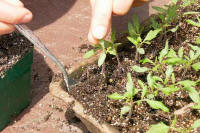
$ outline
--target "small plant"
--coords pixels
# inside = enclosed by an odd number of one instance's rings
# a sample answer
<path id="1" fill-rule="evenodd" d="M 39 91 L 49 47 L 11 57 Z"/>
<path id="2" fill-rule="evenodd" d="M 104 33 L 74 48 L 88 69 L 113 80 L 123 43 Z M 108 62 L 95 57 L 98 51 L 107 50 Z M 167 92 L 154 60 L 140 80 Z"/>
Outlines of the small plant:
<path id="1" fill-rule="evenodd" d="M 178 26 L 175 26 L 177 27 L 170 29 L 166 29 L 169 27 L 170 27 L 172 22 L 176 20 L 177 16 L 177 12 L 178 6 L 175 4 L 177 4 L 177 0 L 170 0 L 172 1 L 172 5 L 165 5 L 166 8 L 159 7 L 153 6 L 152 8 L 157 11 L 158 11 L 158 16 L 161 21 L 161 23 L 159 23 L 153 18 L 151 18 L 151 22 L 152 22 L 151 26 L 155 29 L 160 29 L 162 30 L 162 34 L 164 34 L 164 36 L 167 32 L 171 31 L 172 32 L 176 32 L 178 30 Z M 162 37 L 161 35 L 161 39 L 162 41 Z"/>
<path id="2" fill-rule="evenodd" d="M 164 111 L 165 112 L 169 112 L 169 109 L 160 101 L 153 100 L 153 97 L 147 97 L 150 96 L 146 94 L 148 93 L 147 86 L 140 80 L 138 80 L 138 83 L 142 89 L 140 89 L 140 90 L 134 87 L 130 72 L 129 74 L 128 72 L 127 77 L 127 81 L 128 79 L 126 86 L 126 92 L 123 94 L 114 93 L 108 96 L 108 98 L 115 100 L 124 100 L 126 101 L 126 105 L 121 108 L 121 112 L 120 115 L 121 117 L 125 114 L 129 112 L 129 118 L 132 114 L 132 108 L 135 103 L 139 103 L 138 104 L 144 101 L 146 101 L 149 105 L 151 108 L 156 109 L 160 109 Z M 134 96 L 141 90 L 142 90 L 141 100 L 133 101 Z"/>
<path id="3" fill-rule="evenodd" d="M 145 44 L 151 44 L 151 42 L 150 41 L 154 39 L 159 33 L 161 31 L 160 29 L 152 30 L 149 31 L 144 39 L 142 39 L 141 35 L 144 28 L 144 27 L 141 26 L 139 21 L 138 17 L 134 15 L 133 18 L 133 24 L 129 23 L 128 24 L 129 36 L 127 37 L 130 42 L 136 46 L 136 51 L 135 62 L 138 58 L 139 54 L 143 55 L 144 53 L 145 55 L 145 50 L 141 47 Z"/>
<path id="4" fill-rule="evenodd" d="M 177 119 L 177 117 L 175 116 L 173 121 L 172 122 L 170 126 L 167 125 L 162 122 L 159 123 L 151 126 L 150 129 L 145 133 L 168 133 L 170 131 L 174 131 L 180 133 L 189 133 L 194 130 L 200 130 L 198 129 L 200 126 L 200 119 L 196 120 L 190 128 L 181 129 L 176 127 Z"/>
<path id="5" fill-rule="evenodd" d="M 99 57 L 98 61 L 98 65 L 99 67 L 102 66 L 102 74 L 105 75 L 105 62 L 104 64 L 107 54 L 108 54 L 116 56 L 118 63 L 119 66 L 121 66 L 117 51 L 117 49 L 120 44 L 121 43 L 115 43 L 116 36 L 116 32 L 114 31 L 113 30 L 111 37 L 111 41 L 101 40 L 99 41 L 99 45 L 97 45 L 94 47 L 95 48 L 91 50 L 84 54 L 86 55 L 82 56 L 85 58 L 89 58 L 93 56 L 97 53 L 98 50 L 102 50 Z"/>
<path id="6" fill-rule="evenodd" d="M 197 22 L 190 19 L 187 19 L 186 21 L 187 23 L 197 27 L 200 27 L 200 17 L 197 17 Z"/>

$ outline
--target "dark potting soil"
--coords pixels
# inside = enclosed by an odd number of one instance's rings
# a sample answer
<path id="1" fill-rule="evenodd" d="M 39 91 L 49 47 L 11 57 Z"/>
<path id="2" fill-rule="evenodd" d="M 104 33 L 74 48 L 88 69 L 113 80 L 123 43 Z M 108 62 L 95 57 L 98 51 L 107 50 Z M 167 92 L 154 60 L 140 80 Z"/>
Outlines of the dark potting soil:
<path id="1" fill-rule="evenodd" d="M 0 36 L 0 78 L 3 78 L 5 76 L 5 72 L 9 69 L 21 59 L 24 55 L 30 51 L 33 47 L 32 43 L 31 43 L 23 36 L 19 33 L 17 32 L 13 32 L 13 33 L 5 35 Z"/>
<path id="2" fill-rule="evenodd" d="M 80 82 L 71 89 L 70 94 L 74 96 L 74 98 L 81 102 L 86 110 L 85 114 L 86 113 L 91 115 L 99 121 L 100 123 L 107 122 L 116 127 L 123 133 L 145 133 L 149 129 L 151 125 L 159 122 L 163 122 L 168 125 L 172 123 L 174 116 L 174 111 L 178 110 L 193 102 L 189 97 L 188 92 L 181 90 L 176 92 L 168 96 L 164 95 L 163 93 L 159 92 L 155 99 L 156 100 L 161 101 L 170 109 L 170 113 L 166 113 L 160 110 L 155 110 L 151 108 L 143 101 L 141 105 L 134 104 L 132 111 L 132 115 L 129 120 L 125 114 L 121 119 L 120 116 L 120 110 L 125 104 L 125 100 L 110 100 L 107 96 L 115 92 L 122 94 L 125 92 L 125 88 L 127 80 L 126 77 L 127 72 L 130 72 L 131 74 L 136 88 L 140 88 L 136 81 L 139 79 L 146 83 L 146 79 L 147 73 L 139 74 L 132 71 L 130 67 L 136 64 L 140 64 L 134 61 L 135 57 L 135 47 L 131 44 L 127 42 L 122 44 L 118 51 L 122 67 L 118 67 L 117 60 L 114 56 L 109 56 L 106 60 L 106 69 L 105 71 L 106 77 L 104 78 L 101 73 L 101 68 L 98 67 L 97 64 L 88 65 L 83 71 L 80 77 L 78 76 L 77 78 Z M 170 47 L 176 51 L 183 46 L 185 54 L 187 54 L 189 49 L 188 43 L 194 44 L 194 43 L 200 32 L 200 29 L 192 26 L 186 23 L 185 20 L 189 18 L 195 20 L 197 14 L 195 15 L 189 15 L 185 16 L 179 15 L 178 21 L 175 22 L 172 27 L 178 25 L 179 25 L 179 30 L 175 33 L 168 32 L 161 40 L 161 35 L 152 41 L 151 45 L 145 45 L 145 56 L 153 60 L 159 55 L 159 51 L 164 48 L 166 39 L 167 40 L 168 38 Z M 195 120 L 200 118 L 200 110 L 189 110 L 188 112 L 178 116 L 178 121 L 176 126 L 182 128 L 186 128 L 191 126 Z M 180 81 L 188 79 L 195 81 L 200 78 L 200 73 L 193 70 L 188 70 L 188 72 L 183 75 L 183 70 L 176 67 L 175 69 L 176 81 Z M 196 6 L 192 6 L 181 10 L 180 12 L 192 11 L 196 11 L 200 12 L 200 9 Z M 140 99 L 141 93 L 140 93 L 135 97 L 134 97 L 133 101 Z M 200 85 L 196 89 L 199 93 L 200 89 Z M 193 131 L 193 133 L 197 133 L 199 131 Z M 175 133 L 173 130 L 169 133 Z M 140 57 L 142 60 L 143 56 Z"/>

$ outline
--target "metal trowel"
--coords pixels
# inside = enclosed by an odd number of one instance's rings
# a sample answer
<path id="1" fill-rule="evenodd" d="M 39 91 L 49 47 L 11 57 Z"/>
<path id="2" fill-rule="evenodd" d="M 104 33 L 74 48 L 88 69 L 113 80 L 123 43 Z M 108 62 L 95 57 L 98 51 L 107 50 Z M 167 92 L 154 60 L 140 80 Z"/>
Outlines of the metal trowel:
<path id="1" fill-rule="evenodd" d="M 65 68 L 57 58 L 50 52 L 40 40 L 37 36 L 36 37 L 31 29 L 30 29 L 25 25 L 15 25 L 15 28 L 23 35 L 32 43 L 41 50 L 42 50 L 43 53 L 47 56 L 55 63 L 62 73 L 63 75 L 67 90 L 68 91 L 70 90 L 69 83 L 68 74 Z"/>

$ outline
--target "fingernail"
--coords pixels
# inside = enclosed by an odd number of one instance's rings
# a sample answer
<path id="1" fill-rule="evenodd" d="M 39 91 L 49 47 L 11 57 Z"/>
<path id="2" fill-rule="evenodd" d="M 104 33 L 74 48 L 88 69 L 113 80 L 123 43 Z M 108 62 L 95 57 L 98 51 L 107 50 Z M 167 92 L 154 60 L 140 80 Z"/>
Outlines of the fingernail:
<path id="1" fill-rule="evenodd" d="M 30 14 L 26 14 L 22 20 L 21 21 L 22 23 L 26 23 L 30 21 L 32 17 L 32 15 Z"/>
<path id="2" fill-rule="evenodd" d="M 94 29 L 93 33 L 94 37 L 98 39 L 100 39 L 104 38 L 104 37 L 106 34 L 106 28 L 103 26 L 98 26 Z"/>

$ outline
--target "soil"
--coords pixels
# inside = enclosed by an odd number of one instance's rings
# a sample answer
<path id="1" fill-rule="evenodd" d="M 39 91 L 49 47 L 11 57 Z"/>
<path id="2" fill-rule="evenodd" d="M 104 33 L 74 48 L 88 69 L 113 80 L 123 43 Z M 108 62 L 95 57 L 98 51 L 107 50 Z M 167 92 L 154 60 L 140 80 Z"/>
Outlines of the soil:
<path id="1" fill-rule="evenodd" d="M 151 108 L 143 101 L 141 105 L 134 104 L 131 117 L 127 119 L 126 115 L 120 118 L 120 109 L 125 104 L 125 100 L 110 100 L 107 96 L 115 92 L 122 94 L 125 92 L 125 88 L 127 80 L 126 77 L 127 72 L 131 73 L 136 88 L 140 88 L 139 87 L 136 81 L 139 79 L 146 82 L 145 76 L 146 78 L 147 73 L 139 74 L 132 71 L 130 67 L 134 65 L 139 63 L 134 61 L 135 57 L 135 47 L 127 41 L 125 41 L 118 50 L 120 60 L 122 67 L 118 67 L 117 60 L 114 56 L 108 56 L 106 60 L 105 67 L 106 77 L 102 76 L 100 68 L 96 64 L 88 65 L 85 70 L 83 67 L 83 71 L 81 75 L 76 77 L 80 82 L 73 87 L 69 93 L 74 96 L 74 98 L 81 102 L 85 109 L 87 114 L 93 115 L 100 123 L 107 122 L 116 127 L 123 133 L 143 133 L 147 131 L 150 127 L 150 125 L 155 124 L 161 121 L 168 125 L 172 123 L 174 116 L 174 111 L 178 110 L 193 102 L 189 97 L 188 93 L 182 90 L 180 90 L 168 96 L 164 95 L 163 93 L 159 92 L 155 99 L 161 101 L 170 109 L 170 113 L 166 113 L 160 110 L 155 110 Z M 181 12 L 191 11 L 196 11 L 200 12 L 200 8 L 199 9 L 198 5 L 180 9 L 178 20 L 172 24 L 171 28 L 179 24 L 179 28 L 176 33 L 168 32 L 162 39 L 161 36 L 163 35 L 160 35 L 152 41 L 151 45 L 145 45 L 145 56 L 153 60 L 159 55 L 159 51 L 164 48 L 165 42 L 168 38 L 170 47 L 176 51 L 183 46 L 185 54 L 187 54 L 189 49 L 188 43 L 194 44 L 194 42 L 199 35 L 200 29 L 187 24 L 185 20 L 189 18 L 194 20 L 200 14 L 183 16 L 182 17 Z M 180 128 L 187 128 L 191 126 L 195 120 L 200 118 L 200 110 L 190 110 L 183 114 L 178 116 L 178 121 L 176 126 Z M 189 79 L 195 81 L 200 78 L 200 72 L 196 72 L 190 68 L 183 77 L 183 70 L 178 67 L 175 68 L 176 81 L 179 81 Z M 139 93 L 134 97 L 133 101 L 140 99 L 141 93 Z M 200 84 L 195 88 L 199 93 L 200 89 Z M 199 131 L 194 131 L 191 133 L 196 133 Z M 175 133 L 174 131 L 170 131 L 170 133 Z M 164 76 L 161 73 L 160 77 Z M 140 57 L 142 60 L 143 56 Z M 166 69 L 165 67 L 162 69 Z"/>
<path id="2" fill-rule="evenodd" d="M 1 36 L 0 37 L 0 76 L 2 79 L 5 75 L 5 72 L 9 69 L 15 64 L 27 53 L 31 50 L 32 50 L 33 46 L 26 38 L 17 32 L 13 32 L 13 33 Z"/>

